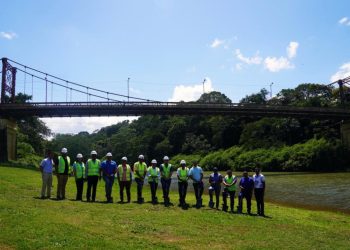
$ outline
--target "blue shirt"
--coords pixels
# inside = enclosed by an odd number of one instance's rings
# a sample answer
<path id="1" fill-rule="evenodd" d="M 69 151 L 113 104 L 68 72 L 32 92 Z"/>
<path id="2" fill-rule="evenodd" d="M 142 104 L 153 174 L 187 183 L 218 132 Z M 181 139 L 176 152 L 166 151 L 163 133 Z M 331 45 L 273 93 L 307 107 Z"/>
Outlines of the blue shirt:
<path id="1" fill-rule="evenodd" d="M 202 168 L 198 166 L 194 167 L 192 167 L 189 172 L 189 176 L 191 176 L 193 178 L 194 182 L 199 182 L 201 179 L 201 175 L 203 172 Z"/>
<path id="2" fill-rule="evenodd" d="M 43 160 L 42 161 L 40 165 L 42 168 L 44 173 L 52 173 L 53 169 L 53 163 L 52 159 L 48 158 L 46 158 Z"/>
<path id="3" fill-rule="evenodd" d="M 115 173 L 117 166 L 116 162 L 114 161 L 108 161 L 106 160 L 101 163 L 101 168 L 103 171 L 103 175 L 113 175 Z"/>
<path id="4" fill-rule="evenodd" d="M 243 187 L 245 189 L 242 191 L 250 191 L 252 190 L 254 186 L 254 182 L 252 178 L 250 177 L 242 177 L 240 180 L 240 181 L 239 185 Z"/>

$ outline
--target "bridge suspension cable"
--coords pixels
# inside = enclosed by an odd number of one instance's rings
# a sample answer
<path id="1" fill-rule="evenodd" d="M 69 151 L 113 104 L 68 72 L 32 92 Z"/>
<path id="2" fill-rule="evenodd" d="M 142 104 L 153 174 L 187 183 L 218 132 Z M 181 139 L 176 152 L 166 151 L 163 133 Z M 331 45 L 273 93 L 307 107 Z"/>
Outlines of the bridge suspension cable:
<path id="1" fill-rule="evenodd" d="M 105 91 L 103 90 L 91 87 L 78 83 L 70 81 L 44 72 L 28 66 L 8 58 L 7 59 L 7 60 L 13 63 L 25 68 L 47 76 L 55 79 L 61 81 L 65 82 L 66 84 L 70 84 L 84 88 L 86 88 L 88 91 L 89 89 L 91 90 L 109 95 L 121 97 L 131 99 L 142 101 L 153 102 L 159 102 L 159 101 L 143 98 L 125 95 L 117 93 Z M 104 97 L 102 97 L 105 99 L 108 99 Z M 92 93 L 91 96 L 94 96 Z M 23 70 L 19 70 L 22 71 L 23 73 Z M 109 99 L 112 100 L 114 99 Z"/>
<path id="2" fill-rule="evenodd" d="M 47 79 L 47 77 L 44 78 L 24 71 L 24 70 L 17 68 L 17 70 L 22 72 L 25 74 L 31 75 L 33 77 L 31 78 L 36 78 L 41 80 L 44 81 L 45 81 L 46 87 L 46 96 L 45 100 L 47 103 L 47 85 L 48 83 L 59 86 L 65 88 L 66 88 L 66 86 L 62 84 L 52 81 Z M 89 96 L 91 96 L 107 100 L 107 98 L 103 96 L 86 92 L 83 91 L 75 88 L 70 87 L 71 91 L 74 91 L 79 93 L 86 94 Z M 121 101 L 115 99 L 111 99 L 109 98 L 110 101 L 121 102 Z M 33 81 L 32 82 L 33 84 Z"/>

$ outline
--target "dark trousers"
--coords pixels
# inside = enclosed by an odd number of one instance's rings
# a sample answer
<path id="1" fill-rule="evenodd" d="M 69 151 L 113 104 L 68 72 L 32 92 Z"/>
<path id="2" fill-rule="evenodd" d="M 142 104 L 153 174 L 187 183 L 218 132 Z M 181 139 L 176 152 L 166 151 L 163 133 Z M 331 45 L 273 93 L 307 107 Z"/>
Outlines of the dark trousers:
<path id="1" fill-rule="evenodd" d="M 111 199 L 112 189 L 114 182 L 114 176 L 103 176 L 103 178 L 105 182 L 105 190 L 107 201 L 110 201 Z"/>
<path id="2" fill-rule="evenodd" d="M 156 200 L 156 193 L 158 186 L 158 182 L 149 182 L 151 191 L 152 201 L 153 202 L 157 201 Z"/>
<path id="3" fill-rule="evenodd" d="M 197 182 L 195 183 L 194 181 L 193 186 L 195 194 L 195 195 L 197 202 L 201 199 L 204 189 L 203 182 Z"/>
<path id="4" fill-rule="evenodd" d="M 99 177 L 97 176 L 89 176 L 87 177 L 88 183 L 86 197 L 87 201 L 90 201 L 91 193 L 91 188 L 92 190 L 92 201 L 95 201 L 96 195 L 97 184 L 98 182 Z"/>
<path id="5" fill-rule="evenodd" d="M 215 192 L 216 202 L 216 208 L 219 208 L 219 202 L 221 190 L 221 186 L 213 186 L 213 189 L 209 190 L 210 200 L 210 202 L 213 202 L 213 196 Z"/>
<path id="6" fill-rule="evenodd" d="M 82 196 L 84 183 L 84 179 L 82 178 L 77 179 L 75 180 L 76 184 L 77 192 L 76 196 L 76 200 L 82 200 Z"/>
<path id="7" fill-rule="evenodd" d="M 223 192 L 223 204 L 226 208 L 227 206 L 227 197 L 229 194 L 230 198 L 230 208 L 233 213 L 234 207 L 234 201 L 235 195 L 235 191 L 228 191 L 228 190 L 226 187 Z"/>
<path id="8" fill-rule="evenodd" d="M 163 198 L 165 199 L 169 199 L 169 193 L 171 182 L 171 178 L 167 179 L 161 178 L 161 182 L 163 193 Z"/>
<path id="9" fill-rule="evenodd" d="M 123 202 L 124 200 L 124 188 L 126 189 L 127 201 L 130 202 L 131 200 L 130 187 L 131 189 L 131 181 L 121 181 L 119 182 L 120 190 L 120 201 Z"/>
<path id="10" fill-rule="evenodd" d="M 137 198 L 138 200 L 142 199 L 142 191 L 144 183 L 144 179 L 139 178 L 135 178 L 135 182 L 137 183 Z"/>
<path id="11" fill-rule="evenodd" d="M 243 208 L 243 200 L 245 197 L 247 204 L 247 212 L 250 213 L 251 211 L 251 204 L 252 192 L 248 191 L 241 191 L 239 194 L 239 205 L 238 212 L 242 212 Z"/>
<path id="12" fill-rule="evenodd" d="M 255 197 L 257 204 L 257 211 L 258 215 L 264 215 L 264 189 L 262 188 L 257 188 L 255 189 L 254 190 Z"/>
<path id="13" fill-rule="evenodd" d="M 57 185 L 57 199 L 65 199 L 65 192 L 66 186 L 68 179 L 68 175 L 64 174 L 58 174 L 57 177 L 58 182 Z"/>
<path id="14" fill-rule="evenodd" d="M 186 197 L 188 184 L 189 183 L 180 181 L 178 183 L 178 187 L 179 197 L 180 205 L 183 205 L 187 202 L 185 201 Z"/>

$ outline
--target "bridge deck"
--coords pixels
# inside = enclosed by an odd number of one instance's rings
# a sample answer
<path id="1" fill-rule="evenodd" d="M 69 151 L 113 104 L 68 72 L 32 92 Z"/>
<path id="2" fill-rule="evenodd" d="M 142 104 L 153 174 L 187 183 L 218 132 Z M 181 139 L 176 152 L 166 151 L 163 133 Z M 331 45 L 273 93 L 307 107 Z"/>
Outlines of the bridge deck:
<path id="1" fill-rule="evenodd" d="M 235 116 L 282 117 L 292 117 L 316 119 L 326 119 L 343 120 L 350 119 L 350 109 L 332 108 L 299 107 L 289 106 L 273 106 L 267 105 L 235 104 L 193 103 L 175 102 L 68 102 L 56 102 L 52 103 L 38 103 L 16 104 L 0 104 L 0 118 L 10 118 L 8 117 L 19 118 L 28 116 L 49 117 L 69 117 L 92 116 L 137 116 L 149 114 L 160 115 L 225 115 Z"/>

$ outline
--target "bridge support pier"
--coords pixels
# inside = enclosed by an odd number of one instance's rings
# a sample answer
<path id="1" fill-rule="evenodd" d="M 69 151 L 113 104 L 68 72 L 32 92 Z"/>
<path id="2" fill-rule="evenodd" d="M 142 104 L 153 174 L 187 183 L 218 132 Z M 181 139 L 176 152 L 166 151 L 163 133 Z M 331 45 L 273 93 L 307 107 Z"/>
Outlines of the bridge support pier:
<path id="1" fill-rule="evenodd" d="M 17 132 L 16 134 L 17 127 L 16 122 L 12 120 L 6 119 L 0 119 L 0 162 L 5 162 L 11 160 L 16 160 L 17 150 Z"/>
<path id="2" fill-rule="evenodd" d="M 350 149 L 350 121 L 348 121 L 344 122 L 341 126 L 341 137 L 343 145 L 345 145 L 348 149 L 349 151 Z"/>

